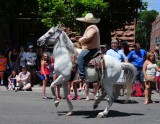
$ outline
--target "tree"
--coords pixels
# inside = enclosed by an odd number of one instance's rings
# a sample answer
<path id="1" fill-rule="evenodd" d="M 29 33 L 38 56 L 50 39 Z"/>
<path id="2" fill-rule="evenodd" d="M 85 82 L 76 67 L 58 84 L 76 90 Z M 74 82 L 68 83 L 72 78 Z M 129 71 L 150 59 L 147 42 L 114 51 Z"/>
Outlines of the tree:
<path id="1" fill-rule="evenodd" d="M 149 50 L 150 44 L 150 37 L 152 26 L 153 21 L 155 20 L 158 15 L 158 12 L 155 10 L 146 11 L 148 10 L 140 12 L 139 11 L 137 20 L 136 33 L 136 41 L 142 44 L 140 45 L 147 50 Z"/>
<path id="2" fill-rule="evenodd" d="M 101 12 L 108 7 L 108 3 L 107 2 L 103 2 L 103 0 L 48 0 L 42 1 L 44 0 L 38 0 L 39 6 L 39 14 L 42 18 L 42 22 L 48 27 L 50 27 L 59 23 L 67 25 L 74 27 L 73 24 L 75 23 L 75 19 L 76 17 L 80 17 L 89 12 L 95 13 L 95 16 L 98 16 L 99 13 L 97 12 Z"/>
<path id="3" fill-rule="evenodd" d="M 78 30 L 80 29 L 77 29 L 79 23 L 75 21 L 75 18 L 78 17 L 84 16 L 85 14 L 89 12 L 93 13 L 96 17 L 101 17 L 101 22 L 97 25 L 100 27 L 102 44 L 103 43 L 105 43 L 110 40 L 110 35 L 111 31 L 117 28 L 123 27 L 126 22 L 130 23 L 131 22 L 133 21 L 136 15 L 136 9 L 141 7 L 143 5 L 142 4 L 141 0 L 44 0 L 38 0 L 39 6 L 39 14 L 41 17 L 42 21 L 47 27 L 51 27 L 54 23 L 55 26 L 58 22 L 59 23 L 69 26 L 74 29 Z"/>

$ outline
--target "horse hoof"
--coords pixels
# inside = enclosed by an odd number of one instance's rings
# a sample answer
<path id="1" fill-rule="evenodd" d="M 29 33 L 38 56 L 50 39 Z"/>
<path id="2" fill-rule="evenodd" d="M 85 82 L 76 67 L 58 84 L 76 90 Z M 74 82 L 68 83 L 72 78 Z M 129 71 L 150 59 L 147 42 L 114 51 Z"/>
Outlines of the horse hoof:
<path id="1" fill-rule="evenodd" d="M 69 112 L 65 115 L 70 116 L 74 113 L 73 112 Z"/>
<path id="2" fill-rule="evenodd" d="M 103 112 L 99 112 L 101 113 L 98 113 L 97 117 L 99 118 L 103 118 L 106 117 Z"/>
<path id="3" fill-rule="evenodd" d="M 93 109 L 96 109 L 98 106 L 99 105 L 93 105 Z"/>
<path id="4" fill-rule="evenodd" d="M 55 101 L 55 106 L 57 107 L 59 105 L 59 101 Z"/>

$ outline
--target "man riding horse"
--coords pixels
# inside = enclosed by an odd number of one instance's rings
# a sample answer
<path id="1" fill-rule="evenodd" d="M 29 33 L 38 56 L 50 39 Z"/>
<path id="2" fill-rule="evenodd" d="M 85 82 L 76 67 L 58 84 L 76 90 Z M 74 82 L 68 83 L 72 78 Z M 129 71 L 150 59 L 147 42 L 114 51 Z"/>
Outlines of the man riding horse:
<path id="1" fill-rule="evenodd" d="M 80 77 L 80 79 L 84 82 L 86 82 L 85 77 L 85 66 L 92 58 L 95 54 L 97 52 L 98 52 L 100 45 L 100 35 L 99 30 L 97 26 L 95 24 L 100 22 L 100 18 L 95 18 L 92 13 L 88 13 L 84 18 L 76 18 L 76 20 L 86 23 L 85 24 L 86 29 L 82 37 L 78 40 L 82 47 L 82 51 L 78 56 L 78 69 Z"/>

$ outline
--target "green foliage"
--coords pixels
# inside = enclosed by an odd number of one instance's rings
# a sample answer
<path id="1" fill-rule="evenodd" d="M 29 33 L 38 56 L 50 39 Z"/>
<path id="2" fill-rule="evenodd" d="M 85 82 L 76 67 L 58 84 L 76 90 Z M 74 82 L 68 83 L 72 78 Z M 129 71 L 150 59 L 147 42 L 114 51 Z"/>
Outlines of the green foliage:
<path id="1" fill-rule="evenodd" d="M 152 10 L 148 11 L 143 11 L 138 13 L 137 23 L 136 30 L 136 41 L 142 44 L 140 45 L 147 50 L 149 50 L 150 42 L 150 37 L 152 26 L 153 21 L 155 20 L 158 14 L 159 13 L 155 10 Z"/>
<path id="2" fill-rule="evenodd" d="M 158 61 L 157 63 L 157 67 L 158 65 L 160 68 L 160 61 Z"/>
<path id="3" fill-rule="evenodd" d="M 44 0 L 38 0 L 39 8 L 39 15 L 41 16 L 42 20 L 42 22 L 48 27 L 52 27 L 50 26 L 55 25 L 59 23 L 71 26 L 73 26 L 74 21 L 75 23 L 75 18 L 83 16 L 84 14 L 88 12 L 92 12 L 94 13 L 100 11 L 102 12 L 103 11 L 108 7 L 108 4 L 102 0 L 48 0 L 42 1 Z"/>

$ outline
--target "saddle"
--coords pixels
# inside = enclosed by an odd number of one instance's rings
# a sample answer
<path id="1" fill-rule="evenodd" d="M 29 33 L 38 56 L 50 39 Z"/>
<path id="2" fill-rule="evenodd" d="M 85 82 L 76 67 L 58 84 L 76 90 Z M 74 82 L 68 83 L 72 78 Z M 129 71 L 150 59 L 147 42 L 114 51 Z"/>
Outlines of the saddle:
<path id="1" fill-rule="evenodd" d="M 91 66 L 95 68 L 96 70 L 102 68 L 102 63 L 101 63 L 103 60 L 103 53 L 102 55 L 101 51 L 97 51 L 99 52 L 96 52 L 94 56 L 92 56 L 92 59 L 87 63 L 86 67 L 91 67 Z M 74 54 L 72 57 L 72 61 L 73 65 L 77 64 L 77 58 L 78 54 Z M 103 65 L 104 67 L 104 62 Z"/>

